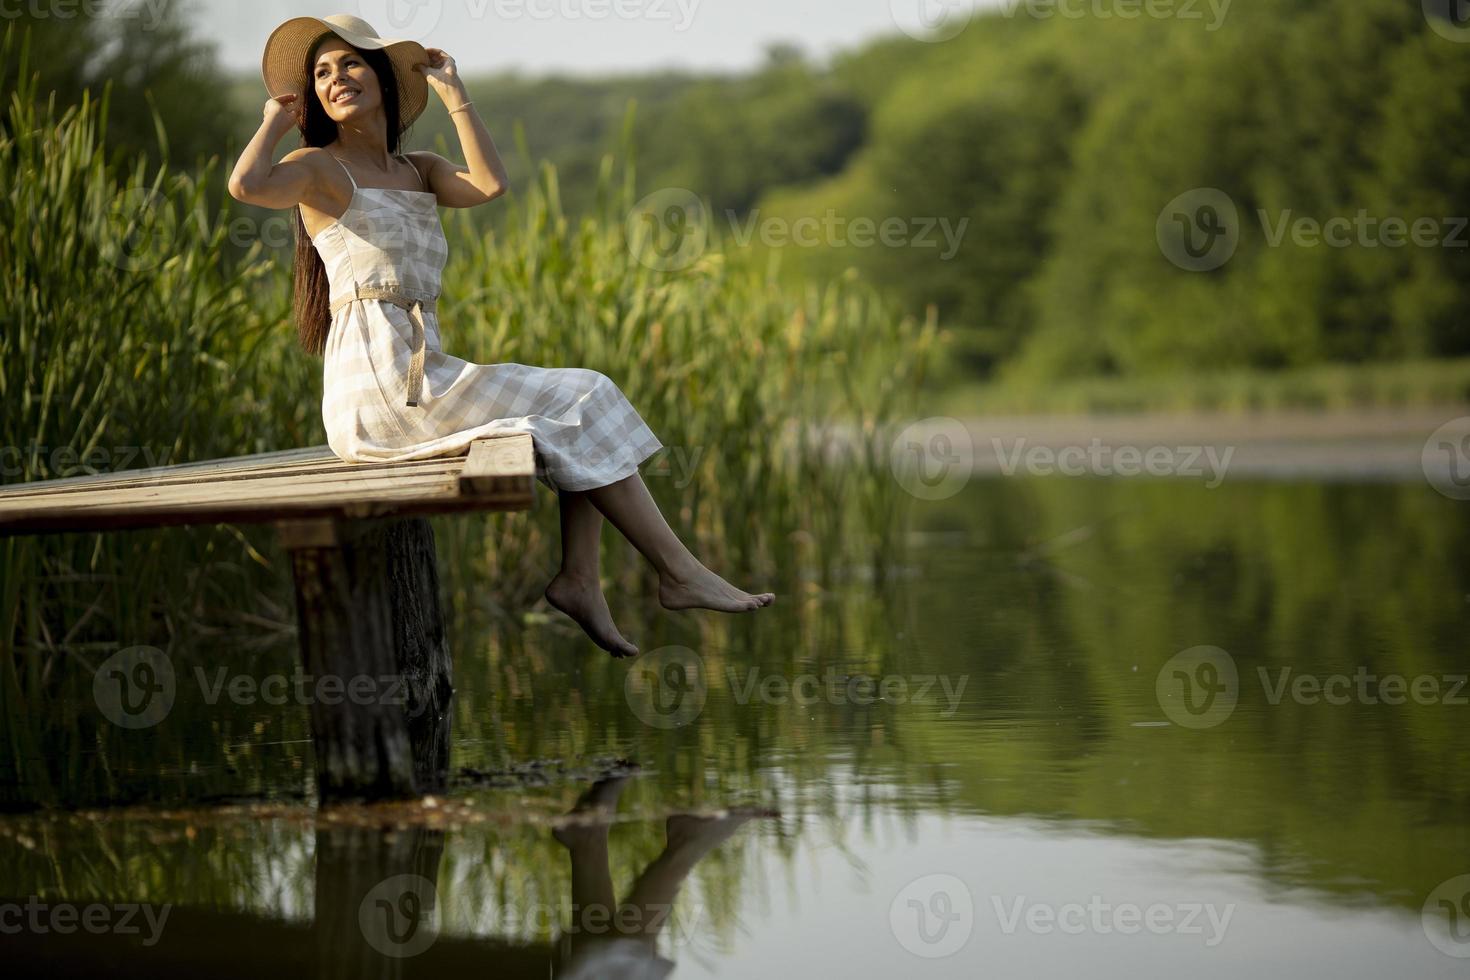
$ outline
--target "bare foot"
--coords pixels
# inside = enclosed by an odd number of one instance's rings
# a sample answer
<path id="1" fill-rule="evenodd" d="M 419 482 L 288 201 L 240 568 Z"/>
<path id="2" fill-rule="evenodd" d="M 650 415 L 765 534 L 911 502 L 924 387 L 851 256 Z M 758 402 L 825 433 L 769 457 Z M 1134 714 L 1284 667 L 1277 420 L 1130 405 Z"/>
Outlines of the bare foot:
<path id="1" fill-rule="evenodd" d="M 600 780 L 583 793 L 567 816 L 581 818 L 553 829 L 554 838 L 569 848 L 591 840 L 605 839 L 608 825 L 617 806 L 618 800 L 630 777 L 626 776 L 613 776 Z"/>
<path id="2" fill-rule="evenodd" d="M 709 852 L 731 837 L 738 829 L 755 816 L 752 811 L 731 811 L 717 817 L 682 814 L 671 816 L 666 821 L 666 848 L 667 852 L 699 857 Z"/>
<path id="3" fill-rule="evenodd" d="M 736 588 L 701 564 L 696 563 L 693 569 L 687 574 L 670 573 L 660 577 L 659 594 L 661 603 L 666 609 L 675 610 L 701 608 L 730 613 L 747 612 L 771 605 L 775 598 L 773 593 L 750 594 Z"/>
<path id="4" fill-rule="evenodd" d="M 621 634 L 615 624 L 599 584 L 583 582 L 559 573 L 545 589 L 545 597 L 552 606 L 573 619 L 596 644 L 617 658 L 627 658 L 638 655 L 638 648 Z"/>

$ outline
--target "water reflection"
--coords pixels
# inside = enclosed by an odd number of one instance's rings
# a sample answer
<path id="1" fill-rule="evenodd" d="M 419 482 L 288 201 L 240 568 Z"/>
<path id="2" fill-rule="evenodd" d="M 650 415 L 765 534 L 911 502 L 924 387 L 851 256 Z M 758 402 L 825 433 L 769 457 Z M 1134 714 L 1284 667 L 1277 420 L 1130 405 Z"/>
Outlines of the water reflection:
<path id="1" fill-rule="evenodd" d="M 36 856 L 31 895 L 0 899 L 8 975 L 196 976 L 207 961 L 212 975 L 276 973 L 317 977 L 399 977 L 492 967 L 497 977 L 648 977 L 668 975 L 678 950 L 705 926 L 707 893 L 681 905 L 680 896 L 692 871 L 753 818 L 774 815 L 755 811 L 672 814 L 653 822 L 634 815 L 635 854 L 619 854 L 618 871 L 640 865 L 622 901 L 617 901 L 609 838 L 626 775 L 594 784 L 562 820 L 498 833 L 499 820 L 435 801 L 373 808 L 340 808 L 329 817 L 302 810 L 231 808 L 229 813 L 133 811 L 99 815 L 10 818 L 5 822 L 7 884 L 25 877 L 14 864 L 17 847 Z M 184 880 L 133 874 L 185 854 L 196 863 Z M 124 861 L 72 880 L 59 868 L 85 868 L 96 854 L 127 855 Z M 656 833 L 662 848 L 650 859 L 646 846 Z"/>
<path id="2" fill-rule="evenodd" d="M 909 551 L 822 588 L 810 583 L 757 623 L 651 614 L 636 627 L 643 648 L 689 650 L 703 677 L 702 702 L 672 727 L 648 722 L 630 700 L 629 671 L 545 623 L 499 635 L 457 627 L 451 771 L 461 777 L 434 819 L 417 814 L 385 844 L 377 826 L 361 838 L 294 803 L 250 821 L 213 807 L 194 821 L 36 816 L 0 821 L 0 894 L 176 903 L 217 948 L 279 958 L 285 974 L 317 971 L 315 938 L 255 942 L 255 926 L 317 937 L 362 928 L 341 909 L 392 872 L 434 880 L 417 906 L 388 900 L 379 913 L 431 910 L 434 945 L 392 968 L 414 973 L 428 963 L 577 973 L 600 956 L 589 932 L 564 932 L 571 905 L 619 908 L 606 883 L 644 881 L 660 895 L 659 869 L 678 869 L 669 814 L 769 807 L 782 818 L 748 825 L 682 876 L 675 908 L 702 912 L 687 931 L 676 913 L 657 933 L 658 951 L 685 975 L 1043 975 L 1060 972 L 1226 975 L 1284 965 L 1312 974 L 1450 976 L 1466 962 L 1441 950 L 1470 951 L 1470 843 L 1470 772 L 1464 764 L 1466 632 L 1470 622 L 1470 524 L 1461 505 L 1419 485 L 1227 484 L 1213 491 L 1177 482 L 1003 481 L 976 484 L 954 500 L 921 507 Z M 293 706 L 210 704 L 181 682 L 172 715 L 148 734 L 114 732 L 91 708 L 86 666 L 57 661 L 45 697 L 6 703 L 11 752 L 0 763 L 0 789 L 9 801 L 78 805 L 258 793 L 289 801 L 311 794 L 304 712 Z M 1227 673 L 1174 659 L 1201 647 L 1223 652 L 1234 676 L 1230 708 L 1183 722 L 1160 685 L 1179 672 L 1217 687 Z M 595 804 L 564 822 L 603 757 L 636 759 L 642 775 L 617 785 L 619 818 L 599 827 Z M 1437 699 L 1363 697 L 1354 678 L 1436 678 Z M 1193 905 L 1209 933 L 1126 931 L 1133 908 L 1180 922 Z M 969 893 L 968 939 L 946 959 L 930 943 Z M 230 662 L 256 678 L 293 666 L 289 647 Z M 184 682 L 207 654 L 169 651 Z"/>

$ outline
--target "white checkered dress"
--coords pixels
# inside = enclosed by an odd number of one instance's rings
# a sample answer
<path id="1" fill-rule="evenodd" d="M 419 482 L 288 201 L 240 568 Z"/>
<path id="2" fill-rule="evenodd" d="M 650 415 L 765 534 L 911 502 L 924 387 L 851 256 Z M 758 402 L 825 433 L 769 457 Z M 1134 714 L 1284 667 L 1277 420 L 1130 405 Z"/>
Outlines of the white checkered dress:
<path id="1" fill-rule="evenodd" d="M 577 491 L 607 485 L 632 475 L 662 445 L 613 381 L 596 371 L 572 368 L 542 368 L 513 363 L 482 365 L 455 358 L 441 351 L 437 314 L 424 308 L 426 347 L 423 385 L 416 408 L 405 406 L 414 331 L 408 311 L 385 301 L 363 300 L 347 305 L 334 315 L 325 350 L 323 415 L 330 448 L 346 462 L 408 460 L 464 454 L 473 440 L 499 430 L 531 433 L 542 480 L 553 488 Z M 437 298 L 448 249 L 432 192 L 355 187 L 355 193 L 344 216 L 312 238 L 331 282 L 331 302 L 353 295 L 355 285 L 391 287 L 413 298 Z"/>

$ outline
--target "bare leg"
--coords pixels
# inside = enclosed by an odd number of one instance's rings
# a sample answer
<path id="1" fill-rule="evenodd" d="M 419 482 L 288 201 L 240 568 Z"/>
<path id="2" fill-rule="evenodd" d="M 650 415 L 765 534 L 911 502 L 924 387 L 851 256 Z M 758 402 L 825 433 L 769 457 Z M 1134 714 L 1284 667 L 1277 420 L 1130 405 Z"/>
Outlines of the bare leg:
<path id="1" fill-rule="evenodd" d="M 639 475 L 635 474 L 621 481 L 585 492 L 586 496 L 644 556 L 659 574 L 660 602 L 668 609 L 706 608 L 726 612 L 746 612 L 770 605 L 776 597 L 771 593 L 750 594 L 735 588 L 696 559 L 668 525 Z"/>
<path id="2" fill-rule="evenodd" d="M 553 831 L 553 836 L 568 849 L 571 865 L 573 916 L 573 925 L 568 937 L 576 947 L 593 929 L 611 918 L 616 908 L 608 851 L 609 822 L 620 794 L 626 783 L 626 776 L 599 781 L 584 794 L 573 809 L 572 814 L 589 818 Z"/>
<path id="3" fill-rule="evenodd" d="M 600 540 L 603 518 L 585 493 L 563 492 L 559 494 L 563 565 L 544 593 L 550 604 L 576 621 L 596 644 L 618 658 L 636 656 L 638 648 L 622 635 L 614 622 L 601 588 L 600 577 Z"/>
<path id="4" fill-rule="evenodd" d="M 669 817 L 666 826 L 666 846 L 663 852 L 647 866 L 633 886 L 618 915 L 637 923 L 641 932 L 651 941 L 672 913 L 673 904 L 686 878 L 700 860 L 726 840 L 752 817 L 751 813 L 733 813 L 715 818 L 679 815 Z"/>

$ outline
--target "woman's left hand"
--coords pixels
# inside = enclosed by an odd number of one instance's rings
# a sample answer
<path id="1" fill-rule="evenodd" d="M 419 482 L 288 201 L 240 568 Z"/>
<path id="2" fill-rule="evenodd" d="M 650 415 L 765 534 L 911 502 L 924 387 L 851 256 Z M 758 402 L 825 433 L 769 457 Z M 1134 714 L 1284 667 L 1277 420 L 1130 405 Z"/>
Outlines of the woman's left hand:
<path id="1" fill-rule="evenodd" d="M 435 89 L 441 93 L 459 84 L 457 65 L 454 59 L 441 49 L 427 48 L 429 63 L 420 69 Z"/>

